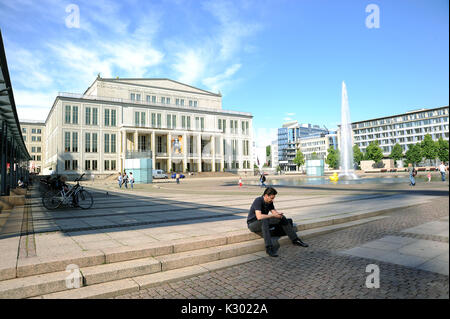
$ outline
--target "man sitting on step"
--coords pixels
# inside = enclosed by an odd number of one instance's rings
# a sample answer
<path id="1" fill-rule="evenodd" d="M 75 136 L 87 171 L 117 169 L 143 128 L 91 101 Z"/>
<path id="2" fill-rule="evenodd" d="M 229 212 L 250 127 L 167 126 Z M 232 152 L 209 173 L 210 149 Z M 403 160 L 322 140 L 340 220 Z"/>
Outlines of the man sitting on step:
<path id="1" fill-rule="evenodd" d="M 294 245 L 305 247 L 309 246 L 299 238 L 298 238 L 295 231 L 283 214 L 275 209 L 273 202 L 277 192 L 273 187 L 267 187 L 262 196 L 255 199 L 250 209 L 247 220 L 249 230 L 253 232 L 262 232 L 264 238 L 267 254 L 272 257 L 277 257 L 277 255 L 272 244 L 272 240 L 269 228 L 270 226 L 279 224 L 290 239 Z"/>

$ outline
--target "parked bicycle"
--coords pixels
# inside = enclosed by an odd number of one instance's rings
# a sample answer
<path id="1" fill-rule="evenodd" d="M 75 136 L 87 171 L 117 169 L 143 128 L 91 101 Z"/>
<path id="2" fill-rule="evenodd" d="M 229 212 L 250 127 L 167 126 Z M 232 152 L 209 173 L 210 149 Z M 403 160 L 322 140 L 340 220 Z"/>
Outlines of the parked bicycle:
<path id="1" fill-rule="evenodd" d="M 56 190 L 52 189 L 48 191 L 43 195 L 42 200 L 43 206 L 50 210 L 56 209 L 63 205 L 71 205 L 74 207 L 79 207 L 83 209 L 88 209 L 92 207 L 93 203 L 93 199 L 92 195 L 81 186 L 79 182 L 85 174 L 83 174 L 75 180 L 76 184 L 70 188 L 66 183 L 65 185 L 65 180 L 61 177 Z"/>

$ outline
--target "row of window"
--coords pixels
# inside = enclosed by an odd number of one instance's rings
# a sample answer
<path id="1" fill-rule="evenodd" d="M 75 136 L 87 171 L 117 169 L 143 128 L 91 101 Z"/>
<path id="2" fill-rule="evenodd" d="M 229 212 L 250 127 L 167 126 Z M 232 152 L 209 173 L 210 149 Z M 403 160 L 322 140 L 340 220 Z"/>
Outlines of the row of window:
<path id="1" fill-rule="evenodd" d="M 90 171 L 97 171 L 98 169 L 98 161 L 96 160 L 85 160 L 85 164 L 84 169 Z M 65 170 L 67 171 L 74 170 L 78 170 L 78 160 L 65 160 Z M 104 163 L 104 171 L 116 171 L 116 160 L 105 160 Z"/>
<path id="2" fill-rule="evenodd" d="M 162 113 L 151 113 L 150 118 L 151 116 L 151 127 L 158 128 L 162 128 Z M 173 114 L 166 114 L 166 128 L 170 128 L 174 129 L 178 128 L 177 123 L 177 115 Z M 135 126 L 138 126 L 142 127 L 146 126 L 146 119 L 145 112 L 135 112 Z M 181 115 L 181 128 L 191 130 L 191 116 Z M 195 126 L 197 130 L 204 130 L 205 122 L 204 117 L 195 117 Z"/>
<path id="3" fill-rule="evenodd" d="M 78 124 L 78 106 L 65 105 L 65 124 Z M 98 125 L 98 108 L 92 107 L 85 107 L 85 125 Z M 117 111 L 114 109 L 105 108 L 103 112 L 104 112 L 104 123 L 103 121 L 104 126 L 116 127 L 117 123 Z"/>
<path id="4" fill-rule="evenodd" d="M 356 134 L 362 134 L 366 133 L 384 131 L 398 129 L 413 127 L 419 126 L 436 124 L 443 123 L 448 123 L 448 117 L 443 117 L 441 118 L 437 118 L 418 121 L 398 124 L 392 125 L 383 126 L 372 128 L 358 130 L 354 130 L 355 135 Z"/>
<path id="5" fill-rule="evenodd" d="M 41 155 L 33 155 L 31 156 L 33 161 L 41 161 Z"/>
<path id="6" fill-rule="evenodd" d="M 230 133 L 234 134 L 238 134 L 239 127 L 238 122 L 237 120 L 229 120 Z M 247 121 L 241 121 L 241 133 L 244 135 L 249 135 L 249 122 Z M 227 125 L 226 126 L 227 121 L 224 119 L 218 119 L 218 129 L 225 133 Z"/>
<path id="7" fill-rule="evenodd" d="M 32 147 L 32 148 L 31 152 L 34 153 L 41 153 L 41 147 Z"/>
<path id="8" fill-rule="evenodd" d="M 41 136 L 32 136 L 31 139 L 32 142 L 40 142 L 41 140 Z M 23 139 L 26 143 L 27 138 L 26 136 L 23 136 Z"/>
<path id="9" fill-rule="evenodd" d="M 439 109 L 441 110 L 430 111 L 412 114 L 407 115 L 399 116 L 395 118 L 383 119 L 379 120 L 375 120 L 367 122 L 359 123 L 358 125 L 354 124 L 353 123 L 353 128 L 357 128 L 356 127 L 360 128 L 364 127 L 380 125 L 393 123 L 405 121 L 412 121 L 412 120 L 425 118 L 443 115 L 448 115 L 448 109 Z"/>
<path id="10" fill-rule="evenodd" d="M 149 103 L 157 103 L 158 101 L 159 100 L 159 103 L 164 104 L 171 104 L 171 98 L 169 97 L 161 97 L 158 99 L 156 96 L 152 95 L 146 95 L 146 102 Z M 139 93 L 130 93 L 130 100 L 133 101 L 141 101 L 141 94 Z M 175 100 L 175 105 L 178 106 L 184 106 L 185 104 L 185 99 L 177 98 Z M 188 100 L 188 103 L 189 107 L 197 107 L 199 103 L 195 100 Z"/>
<path id="11" fill-rule="evenodd" d="M 355 140 L 363 140 L 367 139 L 380 138 L 391 137 L 408 135 L 419 134 L 431 134 L 434 132 L 448 131 L 449 126 L 444 124 L 443 128 L 440 126 L 422 128 L 397 131 L 385 133 L 380 134 L 380 133 L 375 134 L 371 134 L 359 136 L 354 136 Z"/>
<path id="12" fill-rule="evenodd" d="M 41 134 L 42 132 L 42 130 L 40 129 L 32 128 L 31 133 L 34 134 Z M 22 129 L 22 133 L 27 133 L 27 128 L 25 127 L 23 128 Z"/>
<path id="13" fill-rule="evenodd" d="M 70 152 L 74 153 L 78 152 L 78 132 L 65 132 L 65 143 L 64 152 Z M 98 143 L 97 133 L 85 133 L 85 152 L 94 153 L 99 152 L 97 147 Z M 104 133 L 104 153 L 116 153 L 116 134 Z"/>

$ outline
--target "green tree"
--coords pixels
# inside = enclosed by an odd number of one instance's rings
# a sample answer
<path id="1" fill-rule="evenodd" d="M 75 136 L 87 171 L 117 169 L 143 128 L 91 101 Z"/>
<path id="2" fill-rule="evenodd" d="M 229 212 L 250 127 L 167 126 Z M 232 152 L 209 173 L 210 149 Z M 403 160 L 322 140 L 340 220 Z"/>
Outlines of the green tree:
<path id="1" fill-rule="evenodd" d="M 366 153 L 367 159 L 372 160 L 376 163 L 380 162 L 383 157 L 383 152 L 379 145 L 378 141 L 374 141 L 373 143 L 372 141 L 366 149 Z"/>
<path id="2" fill-rule="evenodd" d="M 311 159 L 314 160 L 318 160 L 319 158 L 318 154 L 315 152 L 314 151 L 311 155 Z"/>
<path id="3" fill-rule="evenodd" d="M 402 159 L 404 157 L 403 153 L 403 149 L 401 145 L 397 143 L 396 143 L 392 149 L 390 156 L 390 158 L 394 159 L 394 164 L 397 165 L 397 161 Z"/>
<path id="4" fill-rule="evenodd" d="M 437 156 L 441 162 L 448 162 L 449 160 L 449 141 L 445 141 L 441 136 L 437 142 L 436 141 L 437 147 Z"/>
<path id="5" fill-rule="evenodd" d="M 339 152 L 336 150 L 332 146 L 327 150 L 328 154 L 325 161 L 328 165 L 334 169 L 338 169 L 339 167 Z"/>
<path id="6" fill-rule="evenodd" d="M 271 146 L 269 145 L 267 146 L 266 147 L 266 155 L 268 158 L 271 154 Z"/>
<path id="7" fill-rule="evenodd" d="M 362 161 L 364 159 L 364 155 L 361 151 L 358 145 L 356 143 L 353 147 L 353 156 L 354 164 L 359 167 L 360 165 L 361 159 Z"/>
<path id="8" fill-rule="evenodd" d="M 281 172 L 281 168 L 279 164 L 276 168 L 277 173 L 278 172 Z"/>
<path id="9" fill-rule="evenodd" d="M 415 166 L 422 161 L 422 149 L 419 143 L 415 144 L 410 144 L 408 147 L 410 148 L 406 151 L 405 156 L 405 158 L 407 163 L 411 163 Z"/>
<path id="10" fill-rule="evenodd" d="M 299 150 L 298 150 L 294 159 L 293 162 L 299 167 L 303 165 L 304 165 L 305 161 L 305 159 L 303 153 Z"/>
<path id="11" fill-rule="evenodd" d="M 432 139 L 432 137 L 430 134 L 426 134 L 423 141 L 420 144 L 422 156 L 423 157 L 428 160 L 434 160 L 437 158 L 438 152 L 438 148 L 436 144 Z"/>

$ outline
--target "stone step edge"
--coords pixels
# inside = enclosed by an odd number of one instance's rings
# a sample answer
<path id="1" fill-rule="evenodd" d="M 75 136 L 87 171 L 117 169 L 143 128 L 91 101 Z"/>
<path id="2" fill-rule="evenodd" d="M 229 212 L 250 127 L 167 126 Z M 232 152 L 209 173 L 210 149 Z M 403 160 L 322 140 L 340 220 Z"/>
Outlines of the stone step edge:
<path id="1" fill-rule="evenodd" d="M 267 256 L 264 250 L 264 245 L 261 245 L 262 248 L 258 251 L 251 253 L 212 261 L 164 271 L 107 282 L 85 286 L 80 288 L 51 293 L 35 297 L 32 299 L 68 299 L 99 298 L 109 298 L 128 293 L 134 292 L 169 282 L 178 281 L 212 271 L 227 268 L 261 258 Z M 298 234 L 305 239 L 335 231 L 341 230 L 373 221 L 385 218 L 388 216 L 378 216 L 338 225 L 325 226 L 318 229 L 311 229 Z M 283 245 L 289 242 L 288 237 L 282 237 L 279 242 Z M 257 243 L 263 239 L 255 240 Z"/>
<path id="2" fill-rule="evenodd" d="M 83 256 L 75 257 L 60 256 L 53 259 L 49 258 L 35 257 L 24 259 L 19 259 L 16 270 L 15 268 L 16 277 L 8 278 L 0 278 L 0 281 L 10 279 L 19 278 L 61 271 L 65 271 L 66 267 L 71 264 L 75 264 L 80 267 L 87 267 L 149 257 L 154 257 L 188 251 L 194 251 L 200 249 L 214 247 L 259 239 L 261 239 L 260 235 L 253 233 L 248 230 L 237 230 L 218 235 L 213 235 L 199 236 L 189 240 L 181 239 L 183 240 L 168 241 L 164 243 L 154 243 L 146 245 L 130 247 L 108 248 L 85 252 Z M 321 218 L 310 221 L 307 220 L 296 226 L 297 231 L 303 231 L 331 225 L 335 225 L 383 214 L 393 209 L 387 209 L 378 211 L 341 214 L 332 218 Z"/>

